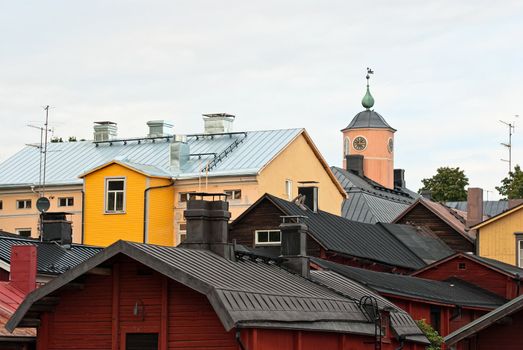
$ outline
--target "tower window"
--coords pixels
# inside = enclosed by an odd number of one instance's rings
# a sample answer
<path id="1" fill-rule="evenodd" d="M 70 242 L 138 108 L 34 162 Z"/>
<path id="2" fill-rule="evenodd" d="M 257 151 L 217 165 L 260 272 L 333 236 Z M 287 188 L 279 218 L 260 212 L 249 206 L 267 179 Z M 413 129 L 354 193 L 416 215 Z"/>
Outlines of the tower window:
<path id="1" fill-rule="evenodd" d="M 349 155 L 350 151 L 350 141 L 349 137 L 345 137 L 344 144 L 344 154 L 345 156 Z"/>

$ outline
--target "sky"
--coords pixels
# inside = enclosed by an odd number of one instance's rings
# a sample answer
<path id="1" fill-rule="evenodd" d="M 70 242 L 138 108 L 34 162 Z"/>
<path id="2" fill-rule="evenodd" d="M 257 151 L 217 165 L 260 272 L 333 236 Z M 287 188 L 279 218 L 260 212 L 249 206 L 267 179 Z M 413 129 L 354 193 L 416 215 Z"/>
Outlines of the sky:
<path id="1" fill-rule="evenodd" d="M 305 127 L 330 165 L 341 165 L 343 143 L 341 131 L 362 108 L 361 101 L 364 94 L 366 67 L 372 67 L 371 91 L 376 101 L 374 107 L 395 129 L 395 168 L 405 168 L 407 186 L 416 191 L 421 185 L 421 179 L 434 175 L 438 167 L 449 166 L 463 168 L 472 186 L 485 188 L 490 199 L 499 198 L 495 188 L 507 173 L 508 164 L 499 159 L 508 157 L 507 149 L 499 144 L 508 140 L 508 128 L 498 121 L 517 122 L 513 140 L 513 164 L 521 163 L 523 151 L 523 40 L 523 1 L 346 1 L 325 0 L 275 1 L 176 1 L 114 1 L 101 0 L 79 1 L 0 1 L 0 161 L 5 160 L 27 144 L 39 142 L 39 130 L 26 126 L 41 124 L 44 118 L 43 106 L 50 105 L 50 122 L 54 136 L 92 139 L 92 122 L 102 120 L 117 121 L 119 137 L 146 136 L 148 120 L 162 119 L 173 121 L 175 133 L 195 133 L 203 131 L 202 114 L 224 112 L 236 115 L 234 130 L 251 130 Z"/>

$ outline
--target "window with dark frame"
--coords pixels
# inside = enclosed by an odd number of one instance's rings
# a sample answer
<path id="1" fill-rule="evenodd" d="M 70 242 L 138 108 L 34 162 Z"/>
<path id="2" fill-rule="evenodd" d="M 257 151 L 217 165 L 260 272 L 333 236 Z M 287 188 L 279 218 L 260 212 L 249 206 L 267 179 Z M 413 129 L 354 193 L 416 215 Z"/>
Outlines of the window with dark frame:
<path id="1" fill-rule="evenodd" d="M 28 209 L 32 207 L 32 201 L 29 199 L 24 199 L 22 200 L 18 200 L 16 201 L 17 205 L 17 209 Z"/>
<path id="2" fill-rule="evenodd" d="M 441 333 L 441 311 L 439 307 L 431 306 L 430 309 L 430 323 L 433 329 L 437 331 L 439 333 Z"/>
<path id="3" fill-rule="evenodd" d="M 180 192 L 179 195 L 179 202 L 184 203 L 190 200 L 192 195 L 195 192 Z"/>
<path id="4" fill-rule="evenodd" d="M 121 178 L 115 178 L 111 179 L 106 179 L 106 213 L 118 213 L 124 211 L 125 193 L 125 179 Z"/>
<path id="5" fill-rule="evenodd" d="M 19 235 L 23 237 L 31 237 L 31 229 L 29 228 L 18 228 L 20 229 L 15 229 L 15 232 Z"/>
<path id="6" fill-rule="evenodd" d="M 466 263 L 464 262 L 459 262 L 458 265 L 458 269 L 461 270 L 466 270 Z"/>
<path id="7" fill-rule="evenodd" d="M 280 245 L 281 243 L 281 231 L 279 230 L 256 230 L 255 233 L 255 244 L 258 245 Z"/>
<path id="8" fill-rule="evenodd" d="M 72 197 L 59 197 L 58 200 L 58 205 L 59 207 L 63 207 L 74 206 L 74 198 Z"/>

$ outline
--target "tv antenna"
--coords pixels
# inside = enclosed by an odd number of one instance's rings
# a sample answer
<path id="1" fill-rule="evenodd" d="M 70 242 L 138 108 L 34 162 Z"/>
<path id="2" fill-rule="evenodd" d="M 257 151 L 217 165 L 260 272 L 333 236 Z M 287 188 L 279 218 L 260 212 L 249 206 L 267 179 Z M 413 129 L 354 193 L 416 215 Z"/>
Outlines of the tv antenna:
<path id="1" fill-rule="evenodd" d="M 33 147 L 38 148 L 40 152 L 39 169 L 39 182 L 38 182 L 40 193 L 39 192 L 40 197 L 44 197 L 45 195 L 46 172 L 47 152 L 48 136 L 49 132 L 53 132 L 53 129 L 49 129 L 49 112 L 50 106 L 46 104 L 43 108 L 45 112 L 45 122 L 43 126 L 40 126 L 29 124 L 26 126 L 40 130 L 40 141 L 39 145 L 31 144 L 27 145 Z"/>
<path id="2" fill-rule="evenodd" d="M 509 168 L 509 174 L 512 170 L 512 135 L 514 134 L 515 130 L 515 121 L 511 122 L 507 122 L 502 120 L 498 120 L 504 124 L 508 127 L 509 133 L 508 143 L 501 143 L 501 145 L 507 148 L 508 148 L 508 154 L 509 152 L 508 160 L 506 159 L 501 159 L 501 161 L 508 162 Z M 519 117 L 519 115 L 515 115 L 515 119 Z"/>

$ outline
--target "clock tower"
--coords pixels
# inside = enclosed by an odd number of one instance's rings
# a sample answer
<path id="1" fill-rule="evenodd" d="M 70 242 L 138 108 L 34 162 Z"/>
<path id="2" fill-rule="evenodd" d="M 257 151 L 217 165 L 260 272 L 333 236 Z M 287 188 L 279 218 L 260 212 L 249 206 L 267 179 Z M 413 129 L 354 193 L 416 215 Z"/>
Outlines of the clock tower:
<path id="1" fill-rule="evenodd" d="M 352 168 L 350 162 L 353 154 L 363 156 L 363 175 L 385 187 L 392 189 L 394 188 L 394 134 L 396 130 L 390 126 L 380 114 L 371 109 L 374 105 L 374 99 L 370 92 L 369 86 L 370 74 L 374 74 L 372 70 L 367 67 L 367 88 L 366 93 L 362 100 L 362 104 L 365 109 L 357 114 L 352 120 L 347 127 L 342 130 L 343 136 L 343 165 L 345 169 Z"/>

